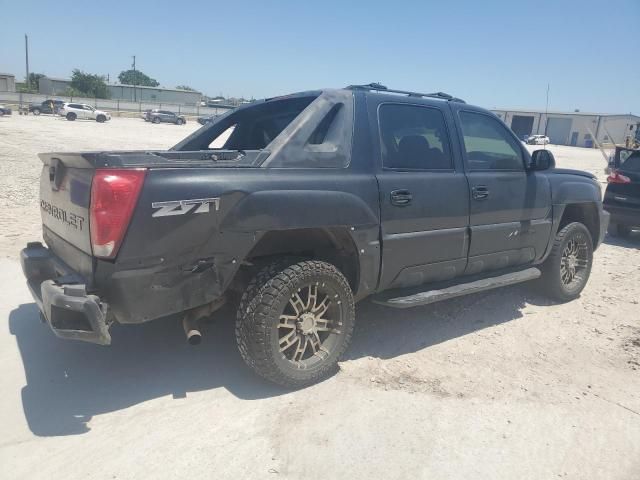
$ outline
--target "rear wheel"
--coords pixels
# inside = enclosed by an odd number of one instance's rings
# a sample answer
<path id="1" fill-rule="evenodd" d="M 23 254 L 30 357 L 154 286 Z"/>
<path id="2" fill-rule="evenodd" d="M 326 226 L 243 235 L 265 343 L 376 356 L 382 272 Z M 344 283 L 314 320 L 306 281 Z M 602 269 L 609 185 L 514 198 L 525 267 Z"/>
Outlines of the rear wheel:
<path id="1" fill-rule="evenodd" d="M 333 374 L 338 369 L 337 362 L 349 344 L 355 321 L 355 310 L 352 292 L 346 279 L 333 265 L 319 261 L 304 261 L 286 267 L 282 264 L 274 263 L 261 270 L 250 283 L 242 297 L 237 314 L 236 335 L 239 350 L 246 364 L 264 378 L 285 387 L 300 388 L 319 381 Z"/>
<path id="2" fill-rule="evenodd" d="M 77 117 L 76 113 L 70 112 L 66 114 L 66 119 L 69 121 L 75 121 Z"/>
<path id="3" fill-rule="evenodd" d="M 564 302 L 577 298 L 586 285 L 591 272 L 593 257 L 593 243 L 588 229 L 582 223 L 574 222 L 562 228 L 557 234 L 550 255 L 542 266 L 542 276 L 539 282 L 545 292 L 554 299 Z"/>
<path id="4" fill-rule="evenodd" d="M 623 238 L 629 236 L 631 233 L 632 228 L 624 224 L 614 223 L 610 223 L 608 227 L 608 233 L 615 237 L 619 237 Z"/>

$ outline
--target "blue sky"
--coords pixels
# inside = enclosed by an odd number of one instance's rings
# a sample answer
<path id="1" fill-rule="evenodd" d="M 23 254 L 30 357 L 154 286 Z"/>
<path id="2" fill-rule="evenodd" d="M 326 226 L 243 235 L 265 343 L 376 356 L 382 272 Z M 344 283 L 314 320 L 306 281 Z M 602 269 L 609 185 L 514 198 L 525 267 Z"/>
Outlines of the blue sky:
<path id="1" fill-rule="evenodd" d="M 119 72 L 130 67 L 132 54 L 137 54 L 137 67 L 169 88 L 184 83 L 210 95 L 262 97 L 315 88 L 376 81 L 392 87 L 420 91 L 445 91 L 487 108 L 544 108 L 547 82 L 550 86 L 550 109 L 640 114 L 639 0 L 582 1 L 566 0 L 526 2 L 510 1 L 319 1 L 161 1 L 97 2 L 0 0 L 3 24 L 0 34 L 0 69 L 24 78 L 24 33 L 29 34 L 31 71 L 68 78 L 73 68 L 116 77 Z"/>

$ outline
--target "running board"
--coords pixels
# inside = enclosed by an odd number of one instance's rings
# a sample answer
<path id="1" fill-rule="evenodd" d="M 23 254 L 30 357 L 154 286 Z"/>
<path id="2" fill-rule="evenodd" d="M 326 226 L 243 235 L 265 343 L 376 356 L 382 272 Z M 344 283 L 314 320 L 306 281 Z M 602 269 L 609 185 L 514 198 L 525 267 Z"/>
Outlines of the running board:
<path id="1" fill-rule="evenodd" d="M 407 296 L 384 299 L 374 299 L 373 302 L 382 305 L 395 308 L 407 308 L 425 305 L 469 294 L 476 293 L 496 288 L 519 283 L 535 279 L 541 277 L 541 271 L 537 268 L 529 268 L 525 270 L 503 274 L 495 277 L 490 277 L 452 286 L 447 288 L 426 291 Z"/>

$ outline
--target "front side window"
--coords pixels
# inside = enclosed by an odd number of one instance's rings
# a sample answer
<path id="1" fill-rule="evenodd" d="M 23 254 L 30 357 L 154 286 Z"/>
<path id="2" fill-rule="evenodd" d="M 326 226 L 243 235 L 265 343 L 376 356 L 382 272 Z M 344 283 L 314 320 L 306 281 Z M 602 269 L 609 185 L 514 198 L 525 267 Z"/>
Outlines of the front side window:
<path id="1" fill-rule="evenodd" d="M 449 170 L 453 169 L 449 145 L 449 141 L 444 119 L 442 112 L 435 108 L 401 104 L 382 104 L 379 109 L 379 120 L 381 140 L 383 168 L 410 170 Z"/>
<path id="2" fill-rule="evenodd" d="M 491 116 L 478 113 L 462 111 L 459 115 L 462 130 L 467 161 L 471 170 L 524 170 L 521 150 L 516 141 L 499 121 Z"/>

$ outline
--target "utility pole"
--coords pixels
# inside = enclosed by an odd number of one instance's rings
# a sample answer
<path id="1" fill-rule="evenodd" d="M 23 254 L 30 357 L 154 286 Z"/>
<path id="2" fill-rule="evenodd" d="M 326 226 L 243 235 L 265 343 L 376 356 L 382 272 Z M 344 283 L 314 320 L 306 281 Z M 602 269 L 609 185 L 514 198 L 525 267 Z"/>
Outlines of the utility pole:
<path id="1" fill-rule="evenodd" d="M 134 81 L 133 89 L 134 95 L 134 102 L 137 101 L 136 96 L 136 86 L 137 82 L 136 71 L 136 57 L 137 56 L 133 55 L 133 62 L 132 66 L 134 75 L 133 77 Z"/>
<path id="2" fill-rule="evenodd" d="M 26 71 L 26 85 L 29 90 L 30 88 L 30 80 L 29 76 L 30 76 L 29 68 L 28 47 L 28 37 L 25 33 L 25 51 Z"/>
<path id="3" fill-rule="evenodd" d="M 545 126 L 544 133 L 545 137 L 547 136 L 548 122 L 549 121 L 548 116 L 549 96 L 550 84 L 548 83 L 547 87 L 546 96 L 545 117 Z M 546 142 L 544 142 L 543 150 L 544 149 L 546 149 Z"/>

